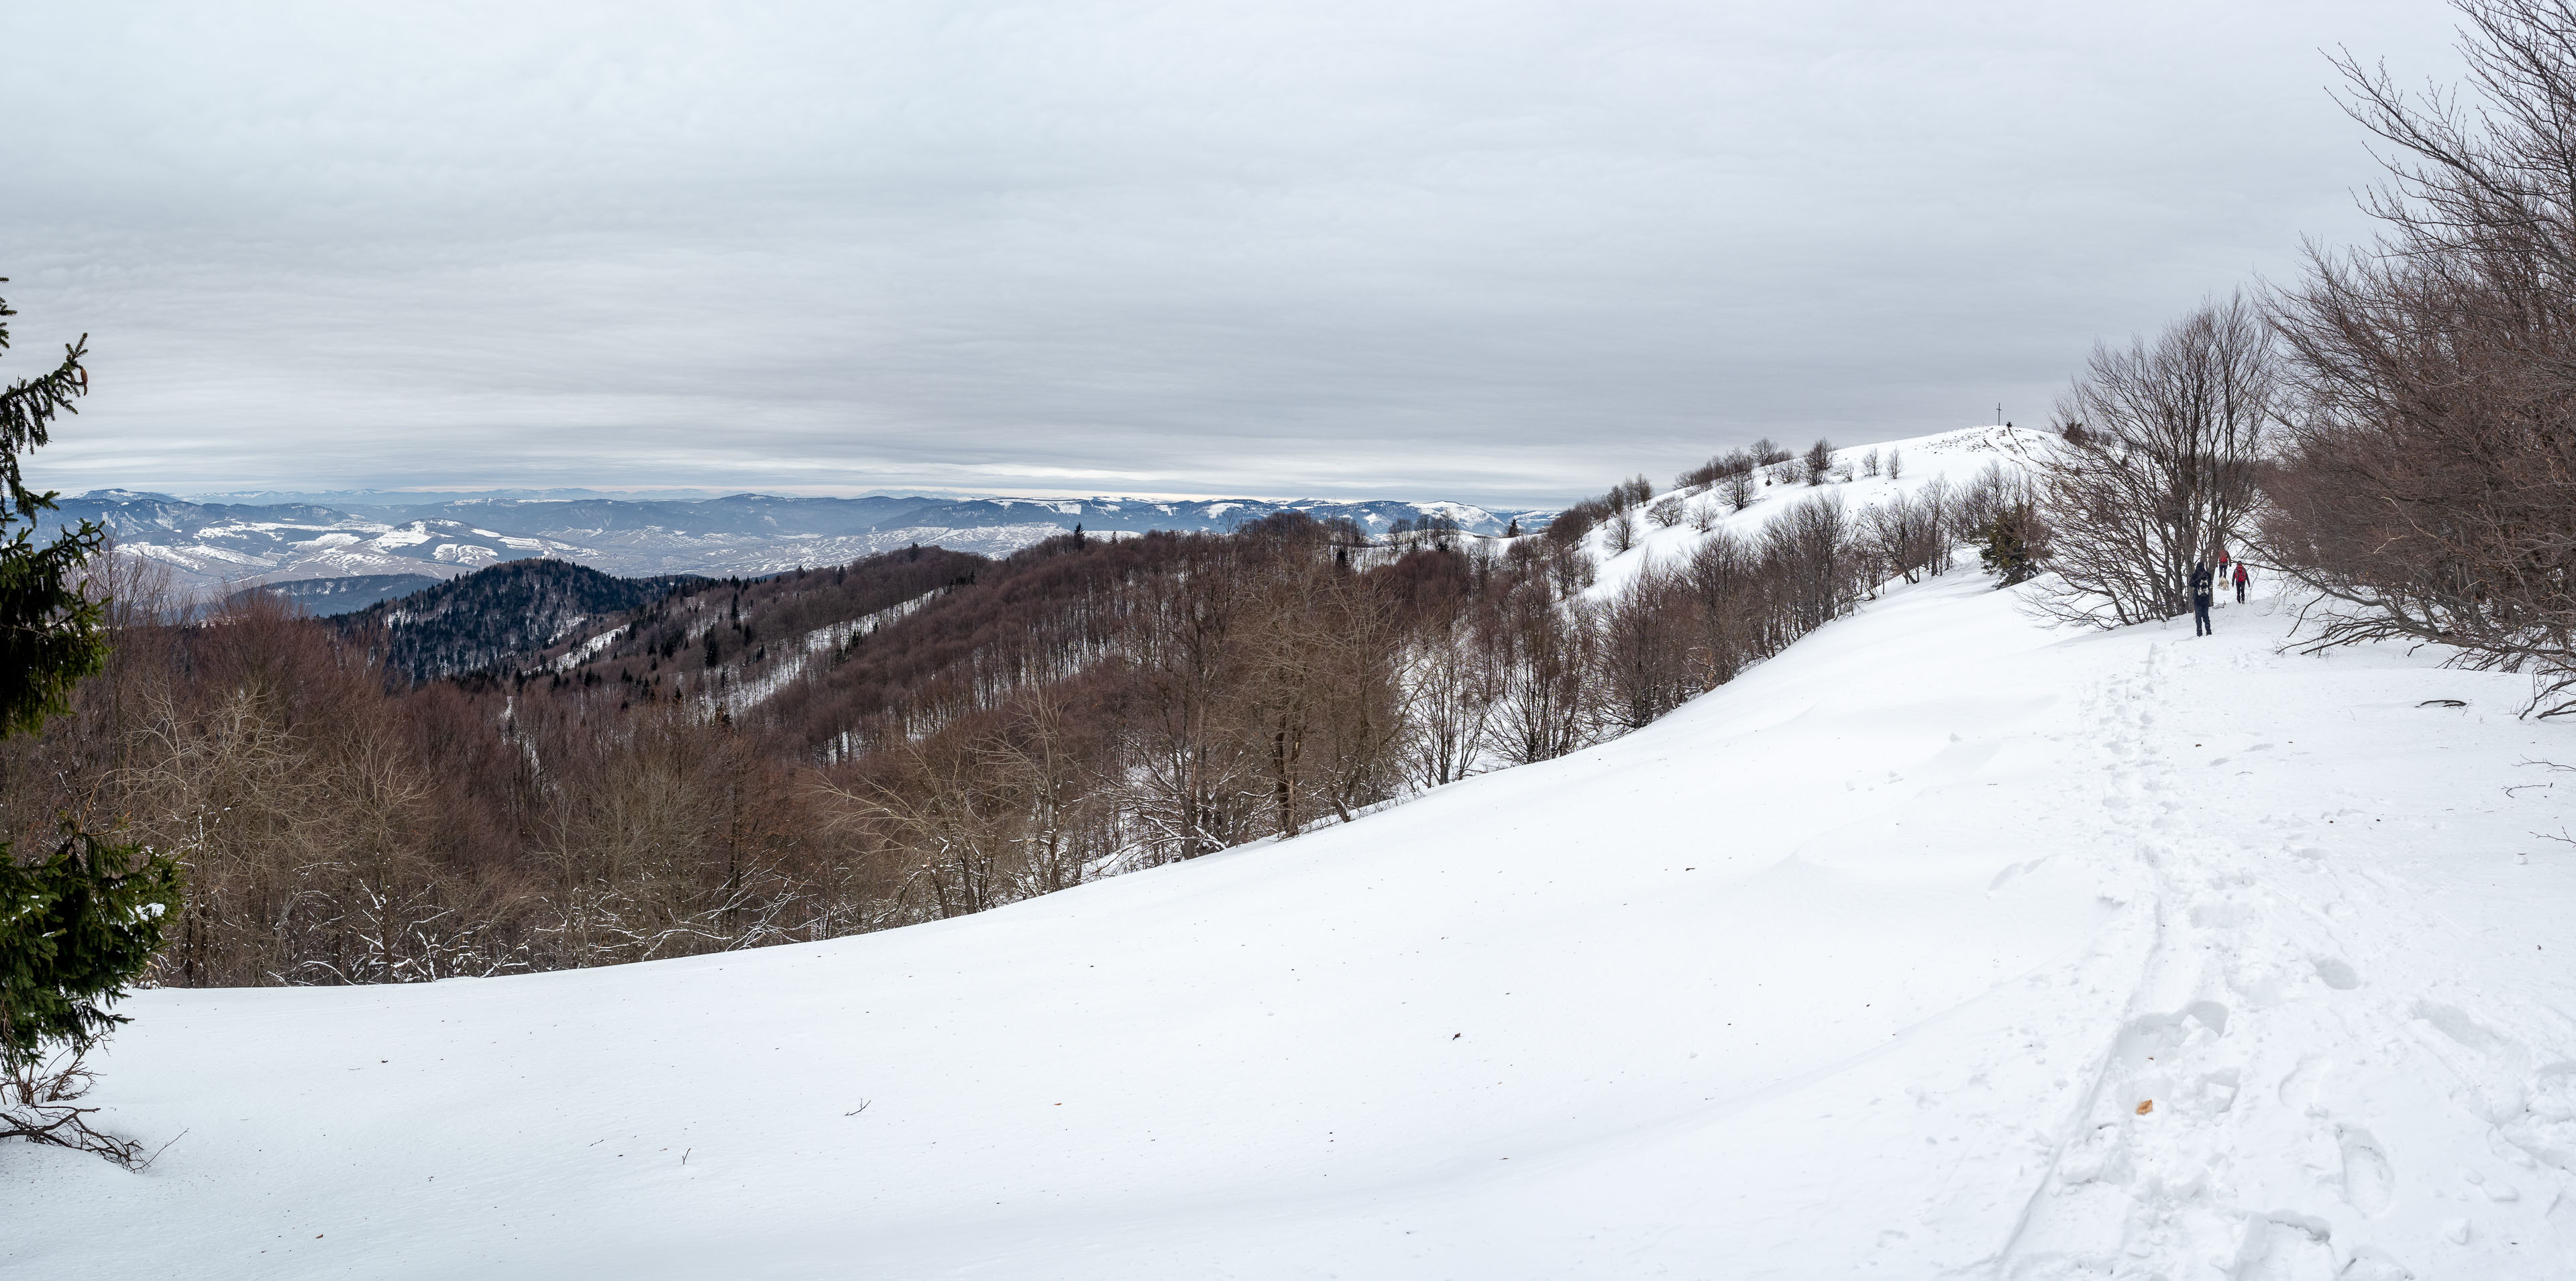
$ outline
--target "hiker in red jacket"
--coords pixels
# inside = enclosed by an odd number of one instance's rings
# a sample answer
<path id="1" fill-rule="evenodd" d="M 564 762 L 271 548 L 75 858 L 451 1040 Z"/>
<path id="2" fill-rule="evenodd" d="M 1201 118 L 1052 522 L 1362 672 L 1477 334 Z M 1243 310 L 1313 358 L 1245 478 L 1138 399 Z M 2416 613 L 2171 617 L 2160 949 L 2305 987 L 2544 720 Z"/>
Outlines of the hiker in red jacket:
<path id="1" fill-rule="evenodd" d="M 2235 564 L 2232 579 L 2235 589 L 2236 603 L 2243 604 L 2246 600 L 2248 574 L 2244 564 L 2240 561 Z"/>

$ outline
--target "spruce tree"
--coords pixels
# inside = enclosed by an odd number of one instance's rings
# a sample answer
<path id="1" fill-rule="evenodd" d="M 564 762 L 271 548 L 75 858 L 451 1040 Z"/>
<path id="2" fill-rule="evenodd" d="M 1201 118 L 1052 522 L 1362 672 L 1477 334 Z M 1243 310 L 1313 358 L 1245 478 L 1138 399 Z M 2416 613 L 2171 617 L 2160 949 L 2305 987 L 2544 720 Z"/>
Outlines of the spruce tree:
<path id="1" fill-rule="evenodd" d="M 1999 586 L 2009 587 L 2038 576 L 2046 553 L 2046 531 L 2035 505 L 2022 501 L 2006 506 L 1973 532 L 1978 539 L 1981 567 L 2000 578 Z"/>
<path id="2" fill-rule="evenodd" d="M 0 659 L 0 735 L 34 731 L 47 718 L 65 711 L 72 685 L 103 667 L 107 649 L 100 601 L 89 598 L 75 585 L 80 566 L 103 547 L 104 532 L 88 520 L 39 547 L 35 542 L 39 514 L 55 509 L 55 492 L 33 493 L 22 482 L 21 455 L 47 443 L 49 424 L 59 415 L 78 412 L 72 402 L 87 391 L 85 336 L 66 347 L 63 361 L 49 373 L 16 382 L 0 393 L 0 539 Z M 0 299 L 0 353 L 8 349 L 7 317 L 17 314 Z"/>
<path id="3" fill-rule="evenodd" d="M 179 868 L 169 856 L 86 832 L 66 817 L 58 843 L 46 856 L 25 863 L 0 841 L 0 1074 L 0 1103 L 20 1106 L 0 1113 L 0 1133 L 101 1151 L 131 1162 L 130 1146 L 95 1135 L 58 1107 L 24 1110 L 66 1098 L 60 1074 L 39 1098 L 40 1068 L 57 1049 L 84 1050 L 122 1018 L 107 1011 L 143 973 L 162 944 L 165 920 L 181 903 Z M 22 482 L 21 457 L 48 442 L 49 426 L 88 390 L 84 334 L 51 372 L 0 389 L 0 581 L 0 735 L 36 732 L 48 718 L 66 711 L 73 686 L 105 665 L 104 599 L 90 595 L 78 575 L 84 562 L 104 548 L 104 532 L 89 521 L 38 543 L 39 515 L 55 509 L 56 493 L 34 493 Z M 0 351 L 8 346 L 5 318 L 16 313 L 0 300 Z"/>

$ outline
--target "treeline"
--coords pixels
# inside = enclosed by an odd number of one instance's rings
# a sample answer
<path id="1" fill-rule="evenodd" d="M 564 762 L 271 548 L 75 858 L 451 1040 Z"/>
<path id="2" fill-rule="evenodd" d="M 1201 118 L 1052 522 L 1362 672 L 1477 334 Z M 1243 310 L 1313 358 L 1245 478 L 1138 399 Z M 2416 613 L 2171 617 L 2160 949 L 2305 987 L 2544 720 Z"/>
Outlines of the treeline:
<path id="1" fill-rule="evenodd" d="M 1302 831 L 1486 770 L 1545 760 L 1648 723 L 1844 612 L 1889 578 L 1936 573 L 2003 481 L 1942 487 L 1855 516 L 1829 487 L 1793 500 L 1751 537 L 1716 529 L 1685 556 L 1631 574 L 1615 592 L 1595 586 L 1596 539 L 1580 520 L 1525 539 L 1480 539 L 1436 526 L 1372 544 L 1351 527 L 1283 513 L 1231 534 L 1055 539 L 1000 561 L 924 548 L 753 582 L 687 583 L 550 649 L 455 680 L 413 680 L 387 626 L 341 628 L 254 593 L 177 624 L 146 570 L 117 561 L 114 658 L 43 736 L 7 743 L 6 813 L 24 838 L 66 812 L 180 855 L 190 888 L 159 978 L 174 985 L 390 982 L 604 964 L 825 938 L 981 910 L 1100 877 Z M 1662 495 L 1685 515 L 1732 510 L 1721 482 Z M 1632 480 L 1601 501 L 1614 516 L 1654 505 L 1651 487 Z"/>

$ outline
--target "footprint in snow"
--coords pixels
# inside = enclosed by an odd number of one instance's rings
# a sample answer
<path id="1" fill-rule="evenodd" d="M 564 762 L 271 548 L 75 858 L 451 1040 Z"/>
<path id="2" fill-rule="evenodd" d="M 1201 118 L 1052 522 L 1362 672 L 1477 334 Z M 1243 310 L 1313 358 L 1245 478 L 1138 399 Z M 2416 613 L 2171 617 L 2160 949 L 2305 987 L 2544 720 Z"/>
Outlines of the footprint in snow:
<path id="1" fill-rule="evenodd" d="M 2385 1211 L 2393 1201 L 2394 1181 L 2393 1166 L 2373 1136 L 2360 1127 L 2341 1127 L 2338 1134 L 2343 1166 L 2342 1181 L 2345 1200 L 2364 1214 L 2375 1216 Z"/>
<path id="2" fill-rule="evenodd" d="M 2311 963 L 2320 980 L 2329 987 L 2338 990 L 2351 990 L 2359 986 L 2360 978 L 2352 966 L 2346 962 L 2333 957 L 2311 957 Z"/>

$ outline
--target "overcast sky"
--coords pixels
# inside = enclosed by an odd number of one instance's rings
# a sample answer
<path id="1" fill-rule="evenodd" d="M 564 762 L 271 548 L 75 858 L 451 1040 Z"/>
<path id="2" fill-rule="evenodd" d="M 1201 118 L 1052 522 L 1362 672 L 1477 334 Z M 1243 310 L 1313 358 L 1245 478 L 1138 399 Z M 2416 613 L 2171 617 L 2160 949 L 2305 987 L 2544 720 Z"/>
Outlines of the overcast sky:
<path id="1" fill-rule="evenodd" d="M 2451 13 L 2432 0 L 2232 3 L 1580 2 L 976 3 L 577 5 L 14 5 L 0 21 L 0 270 L 17 317 L 10 377 L 86 329 L 97 390 L 29 472 L 66 490 L 562 486 L 1434 497 L 1558 503 L 1640 470 L 1656 479 L 1754 435 L 1858 443 L 2045 411 L 2094 340 L 2152 328 L 2205 294 L 2293 270 L 2301 236 L 2362 237 L 2349 192 L 2375 174 L 2362 136 L 2331 101 L 2322 48 L 2342 44 L 2409 77 L 2451 74 Z"/>

